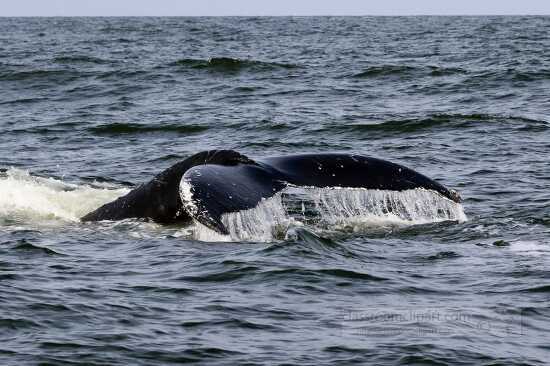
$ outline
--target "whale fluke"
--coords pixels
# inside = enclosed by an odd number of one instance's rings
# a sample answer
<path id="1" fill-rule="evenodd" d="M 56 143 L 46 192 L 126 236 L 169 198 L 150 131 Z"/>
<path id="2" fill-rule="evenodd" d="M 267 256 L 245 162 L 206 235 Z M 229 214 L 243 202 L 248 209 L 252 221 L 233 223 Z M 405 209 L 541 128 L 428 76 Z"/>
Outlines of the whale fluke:
<path id="1" fill-rule="evenodd" d="M 268 158 L 254 162 L 243 162 L 231 167 L 218 165 L 202 165 L 191 168 L 183 175 L 180 187 L 184 209 L 195 220 L 223 234 L 227 234 L 227 229 L 222 222 L 223 214 L 249 209 L 257 206 L 259 202 L 272 196 L 289 185 L 293 186 L 327 188 L 358 188 L 400 191 L 421 188 L 434 191 L 451 200 L 459 202 L 460 198 L 456 192 L 449 189 L 423 175 L 403 166 L 379 159 L 359 155 L 339 154 L 309 154 L 283 157 Z"/>
<path id="2" fill-rule="evenodd" d="M 447 188 L 431 179 L 404 166 L 379 159 L 360 155 L 346 154 L 310 154 L 275 157 L 253 160 L 235 151 L 229 150 L 212 150 L 199 153 L 165 170 L 149 182 L 138 187 L 122 197 L 97 209 L 83 217 L 81 221 L 117 220 L 134 217 L 141 218 L 148 218 L 161 223 L 181 222 L 193 219 L 222 234 L 228 234 L 227 229 L 222 222 L 223 215 L 256 207 L 262 200 L 267 199 L 289 186 L 328 188 L 358 188 L 401 191 L 420 188 L 433 191 L 455 202 L 460 202 L 460 197 L 456 191 Z"/>

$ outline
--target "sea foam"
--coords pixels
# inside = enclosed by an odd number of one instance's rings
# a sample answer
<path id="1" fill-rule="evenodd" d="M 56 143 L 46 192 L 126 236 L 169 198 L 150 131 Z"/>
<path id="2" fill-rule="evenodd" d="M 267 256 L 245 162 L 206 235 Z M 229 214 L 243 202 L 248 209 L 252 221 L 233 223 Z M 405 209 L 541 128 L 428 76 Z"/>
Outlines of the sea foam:
<path id="1" fill-rule="evenodd" d="M 57 179 L 32 176 L 27 171 L 11 168 L 0 176 L 0 221 L 33 224 L 50 223 L 78 222 L 80 217 L 102 205 L 128 192 L 127 188 L 110 189 L 101 187 L 97 188 L 86 185 L 69 184 Z"/>

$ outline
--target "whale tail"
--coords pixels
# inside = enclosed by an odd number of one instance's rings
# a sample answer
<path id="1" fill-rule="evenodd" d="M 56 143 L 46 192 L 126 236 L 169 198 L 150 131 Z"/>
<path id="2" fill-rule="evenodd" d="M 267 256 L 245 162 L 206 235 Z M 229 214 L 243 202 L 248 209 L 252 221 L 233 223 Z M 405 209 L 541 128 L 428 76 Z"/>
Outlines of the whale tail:
<path id="1" fill-rule="evenodd" d="M 437 192 L 442 196 L 456 202 L 460 202 L 460 197 L 456 191 L 451 190 L 423 175 L 403 166 L 379 159 L 359 155 L 341 154 L 308 154 L 264 159 L 257 161 L 247 160 L 230 165 L 210 164 L 198 165 L 189 169 L 183 174 L 180 185 L 180 194 L 183 207 L 190 217 L 222 234 L 227 234 L 228 230 L 222 222 L 222 215 L 256 207 L 261 201 L 269 198 L 288 186 L 331 188 L 358 188 L 400 191 L 421 188 Z"/>
<path id="2" fill-rule="evenodd" d="M 423 175 L 403 166 L 379 159 L 359 155 L 343 154 L 313 154 L 271 158 L 255 161 L 237 152 L 230 150 L 212 150 L 196 154 L 176 164 L 157 175 L 149 182 L 139 186 L 124 196 L 97 209 L 81 218 L 82 221 L 117 220 L 129 218 L 146 218 L 163 223 L 188 221 L 193 219 L 223 234 L 227 234 L 227 229 L 222 222 L 222 215 L 256 207 L 262 200 L 267 199 L 289 186 L 329 188 L 358 188 L 399 191 L 422 188 L 433 191 L 455 202 L 460 202 L 460 197 L 456 191 L 447 188 Z"/>

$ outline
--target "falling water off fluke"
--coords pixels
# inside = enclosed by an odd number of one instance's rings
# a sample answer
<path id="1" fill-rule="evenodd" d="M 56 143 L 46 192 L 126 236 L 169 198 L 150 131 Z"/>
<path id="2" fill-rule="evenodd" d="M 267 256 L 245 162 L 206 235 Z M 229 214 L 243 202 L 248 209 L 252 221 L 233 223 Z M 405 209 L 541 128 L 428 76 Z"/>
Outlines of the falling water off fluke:
<path id="1" fill-rule="evenodd" d="M 463 222 L 467 220 L 463 206 L 448 199 L 435 192 L 423 189 L 418 189 L 402 191 L 376 190 L 344 188 L 288 188 L 283 192 L 263 201 L 255 208 L 223 215 L 222 221 L 229 231 L 229 235 L 220 235 L 197 223 L 195 230 L 195 238 L 199 240 L 212 241 L 251 241 L 266 242 L 284 239 L 289 228 L 297 226 L 313 225 L 313 229 L 334 230 L 351 230 L 357 232 L 365 232 L 373 228 L 398 227 L 446 221 L 454 221 Z M 292 207 L 300 208 L 294 211 Z"/>

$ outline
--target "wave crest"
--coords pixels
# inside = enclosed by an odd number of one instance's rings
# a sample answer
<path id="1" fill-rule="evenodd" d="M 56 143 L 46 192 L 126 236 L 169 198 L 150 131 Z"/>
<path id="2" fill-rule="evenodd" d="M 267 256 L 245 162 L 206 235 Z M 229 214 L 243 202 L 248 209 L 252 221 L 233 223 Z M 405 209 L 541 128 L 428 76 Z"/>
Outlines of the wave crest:
<path id="1" fill-rule="evenodd" d="M 87 130 L 98 135 L 108 135 L 131 134 L 162 132 L 185 134 L 198 133 L 208 130 L 208 126 L 194 125 L 164 124 L 154 125 L 149 125 L 134 123 L 110 123 L 91 127 Z"/>
<path id="2" fill-rule="evenodd" d="M 288 69 L 297 68 L 298 66 L 293 64 L 261 61 L 224 57 L 214 57 L 207 60 L 195 59 L 180 59 L 171 64 L 174 66 L 187 67 L 195 69 L 204 69 L 222 72 L 232 72 L 244 70 L 246 69 L 254 71 L 265 71 L 279 69 Z"/>
<path id="3" fill-rule="evenodd" d="M 421 66 L 395 65 L 388 64 L 386 65 L 372 66 L 367 68 L 360 72 L 351 75 L 352 78 L 381 78 L 395 76 L 407 77 L 418 76 L 447 76 L 459 74 L 467 74 L 466 70 L 460 68 L 433 66 Z"/>
<path id="4" fill-rule="evenodd" d="M 319 130 L 324 132 L 337 130 L 354 132 L 373 133 L 380 133 L 386 135 L 396 135 L 412 133 L 428 130 L 442 129 L 471 128 L 493 124 L 515 129 L 523 130 L 527 129 L 544 130 L 550 128 L 550 124 L 546 121 L 521 116 L 501 115 L 484 114 L 480 113 L 466 114 L 444 114 L 434 114 L 416 118 L 393 119 L 377 122 L 341 124 L 335 125 Z"/>

